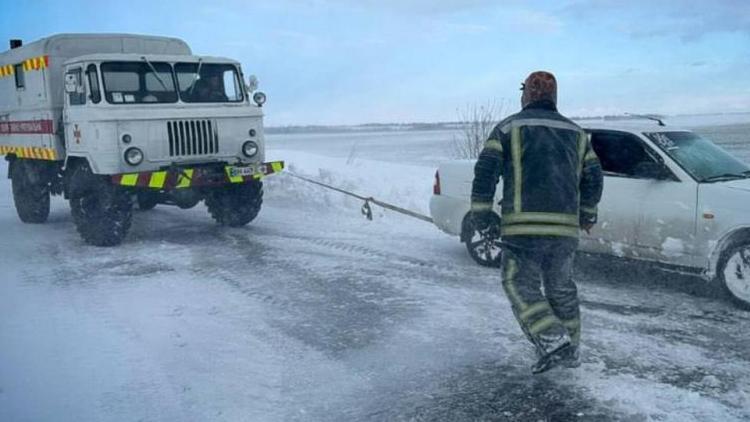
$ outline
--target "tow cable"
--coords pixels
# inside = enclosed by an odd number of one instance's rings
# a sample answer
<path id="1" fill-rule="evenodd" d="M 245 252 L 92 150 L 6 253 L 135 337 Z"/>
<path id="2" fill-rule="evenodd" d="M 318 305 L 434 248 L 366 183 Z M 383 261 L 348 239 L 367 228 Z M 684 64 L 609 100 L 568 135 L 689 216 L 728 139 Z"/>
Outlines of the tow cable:
<path id="1" fill-rule="evenodd" d="M 336 187 L 329 185 L 325 183 L 301 176 L 287 170 L 282 173 L 301 180 L 353 197 L 364 202 L 361 208 L 361 212 L 368 220 L 372 221 L 373 217 L 371 203 L 379 206 L 383 208 L 403 214 L 429 223 L 433 223 L 433 219 L 430 217 L 401 207 L 378 200 L 372 197 L 367 197 Z"/>

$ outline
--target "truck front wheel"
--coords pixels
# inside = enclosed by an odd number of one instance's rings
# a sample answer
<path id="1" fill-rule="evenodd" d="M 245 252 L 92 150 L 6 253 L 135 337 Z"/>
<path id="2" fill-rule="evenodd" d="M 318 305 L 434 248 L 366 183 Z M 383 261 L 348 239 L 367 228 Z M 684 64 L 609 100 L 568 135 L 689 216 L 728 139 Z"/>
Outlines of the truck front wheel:
<path id="1" fill-rule="evenodd" d="M 112 246 L 120 244 L 126 235 L 131 225 L 132 219 L 132 202 L 130 196 L 112 183 L 105 177 L 92 174 L 87 165 L 81 165 L 75 169 L 70 180 L 70 204 L 72 214 L 77 230 L 85 242 L 97 246 Z"/>
<path id="2" fill-rule="evenodd" d="M 10 171 L 12 186 L 13 197 L 17 214 L 22 222 L 37 224 L 44 223 L 48 218 L 50 211 L 50 186 L 41 169 L 36 169 L 33 164 L 23 159 L 15 159 L 10 164 Z"/>
<path id="3" fill-rule="evenodd" d="M 232 227 L 238 227 L 246 225 L 256 217 L 261 209 L 263 193 L 262 181 L 254 181 L 247 183 L 229 185 L 223 188 L 217 189 L 207 195 L 205 202 L 209 212 L 214 219 L 220 224 Z"/>

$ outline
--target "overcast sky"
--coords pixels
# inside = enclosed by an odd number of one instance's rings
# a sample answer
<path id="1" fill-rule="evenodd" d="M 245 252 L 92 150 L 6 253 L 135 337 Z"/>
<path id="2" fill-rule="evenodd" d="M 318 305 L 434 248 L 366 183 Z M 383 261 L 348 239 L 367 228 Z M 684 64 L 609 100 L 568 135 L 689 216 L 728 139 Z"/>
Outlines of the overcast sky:
<path id="1" fill-rule="evenodd" d="M 661 1 L 629 0 L 529 1 L 454 0 L 222 0 L 173 2 L 149 0 L 105 1 L 74 0 L 56 1 L 1 1 L 0 30 L 4 44 L 13 37 L 30 41 L 59 32 L 126 32 L 175 36 L 186 40 L 197 54 L 228 56 L 241 61 L 246 74 L 255 73 L 269 98 L 266 110 L 268 124 L 337 124 L 455 120 L 457 107 L 489 101 L 505 102 L 510 113 L 519 107 L 519 84 L 530 71 L 543 69 L 553 72 L 559 80 L 559 109 L 569 115 L 595 115 L 626 112 L 687 113 L 750 111 L 750 0 Z"/>

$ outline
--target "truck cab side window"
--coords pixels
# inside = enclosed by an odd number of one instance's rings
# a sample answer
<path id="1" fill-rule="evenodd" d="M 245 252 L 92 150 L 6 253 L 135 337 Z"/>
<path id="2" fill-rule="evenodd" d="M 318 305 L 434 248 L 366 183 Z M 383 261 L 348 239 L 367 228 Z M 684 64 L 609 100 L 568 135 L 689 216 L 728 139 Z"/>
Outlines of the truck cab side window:
<path id="1" fill-rule="evenodd" d="M 233 102 L 242 101 L 243 97 L 241 92 L 241 88 L 238 82 L 238 77 L 236 71 L 228 70 L 223 73 L 223 83 L 227 100 Z"/>
<path id="2" fill-rule="evenodd" d="M 91 99 L 92 103 L 97 104 L 101 101 L 101 92 L 99 86 L 98 74 L 96 66 L 97 65 L 91 64 L 87 67 L 86 73 L 88 77 L 89 86 L 90 90 L 90 94 L 89 98 Z"/>
<path id="3" fill-rule="evenodd" d="M 22 64 L 16 64 L 14 66 L 15 84 L 17 89 L 24 89 L 25 87 L 25 78 L 24 69 Z"/>
<path id="4" fill-rule="evenodd" d="M 78 91 L 69 93 L 68 94 L 69 105 L 82 105 L 86 103 L 86 96 L 85 91 L 82 84 L 82 73 L 80 68 L 67 71 L 67 75 L 73 75 L 76 81 L 78 87 Z"/>

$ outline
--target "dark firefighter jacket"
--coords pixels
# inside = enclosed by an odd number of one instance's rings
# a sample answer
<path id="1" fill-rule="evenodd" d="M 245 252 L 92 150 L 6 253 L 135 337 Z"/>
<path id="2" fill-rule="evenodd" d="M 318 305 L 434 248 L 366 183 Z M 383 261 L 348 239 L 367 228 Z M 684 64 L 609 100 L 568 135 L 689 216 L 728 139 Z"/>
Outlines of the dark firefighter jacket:
<path id="1" fill-rule="evenodd" d="M 520 112 L 505 119 L 496 126 L 487 140 L 475 166 L 475 176 L 472 188 L 472 211 L 491 211 L 499 177 L 503 176 L 502 217 L 501 236 L 555 236 L 578 237 L 580 224 L 594 224 L 597 218 L 597 205 L 602 195 L 603 181 L 601 166 L 586 134 L 580 127 L 557 112 L 554 103 L 544 101 L 530 104 Z"/>

